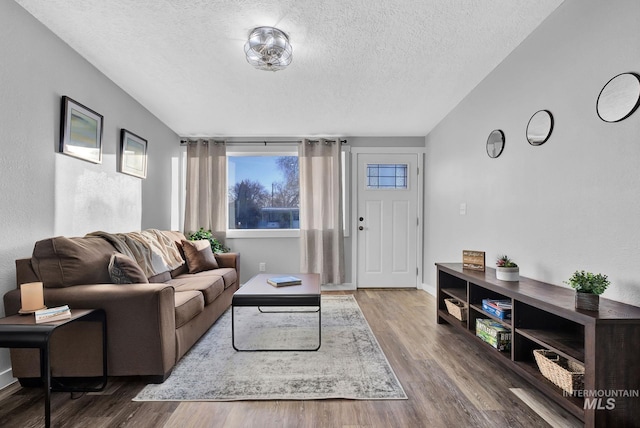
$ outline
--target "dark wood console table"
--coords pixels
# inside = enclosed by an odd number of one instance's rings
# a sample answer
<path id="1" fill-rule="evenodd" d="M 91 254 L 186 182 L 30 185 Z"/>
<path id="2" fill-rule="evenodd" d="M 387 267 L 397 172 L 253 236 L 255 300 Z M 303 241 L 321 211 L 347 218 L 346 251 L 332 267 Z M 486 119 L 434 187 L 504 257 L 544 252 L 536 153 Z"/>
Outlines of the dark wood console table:
<path id="1" fill-rule="evenodd" d="M 81 392 L 101 391 L 107 384 L 107 367 L 106 316 L 103 309 L 72 309 L 70 318 L 62 320 L 36 324 L 34 315 L 14 315 L 0 319 L 0 347 L 11 348 L 36 348 L 40 350 L 40 357 L 41 377 L 44 385 L 45 397 L 45 427 L 51 427 L 50 406 L 51 391 Z M 102 339 L 103 373 L 101 385 L 96 387 L 81 387 L 58 384 L 52 389 L 52 383 L 49 348 L 51 336 L 55 329 L 76 321 L 100 322 L 102 327 Z"/>
<path id="2" fill-rule="evenodd" d="M 640 359 L 638 355 L 640 343 L 640 308 L 630 305 L 601 298 L 599 312 L 575 310 L 575 290 L 521 277 L 518 283 L 496 280 L 495 269 L 487 268 L 485 272 L 463 269 L 461 263 L 437 263 L 437 324 L 448 323 L 468 334 L 471 340 L 477 340 L 488 355 L 514 371 L 554 401 L 583 421 L 586 427 L 636 427 L 640 422 Z M 570 397 L 540 374 L 533 355 L 533 349 L 546 349 L 585 366 L 584 391 Z M 511 331 L 512 340 L 510 352 L 500 352 L 475 337 L 475 326 L 477 318 L 488 318 L 498 322 Z M 512 319 L 502 320 L 482 310 L 482 298 L 512 300 Z M 460 321 L 447 312 L 445 298 L 455 298 L 468 306 L 468 315 L 466 321 Z"/>

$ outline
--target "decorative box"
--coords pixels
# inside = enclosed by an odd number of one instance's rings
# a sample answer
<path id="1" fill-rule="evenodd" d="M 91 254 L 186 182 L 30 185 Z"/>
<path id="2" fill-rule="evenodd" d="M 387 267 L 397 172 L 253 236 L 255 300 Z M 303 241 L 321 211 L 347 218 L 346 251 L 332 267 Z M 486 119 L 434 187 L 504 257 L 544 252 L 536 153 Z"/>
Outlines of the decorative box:
<path id="1" fill-rule="evenodd" d="M 482 307 L 484 311 L 502 320 L 507 319 L 511 319 L 511 315 L 512 305 L 511 300 L 504 300 L 482 299 Z"/>
<path id="2" fill-rule="evenodd" d="M 446 297 L 445 302 L 447 310 L 450 314 L 456 318 L 461 321 L 466 321 L 467 317 L 467 305 L 457 299 L 447 298 Z"/>
<path id="3" fill-rule="evenodd" d="M 477 318 L 476 321 L 476 336 L 500 351 L 510 351 L 511 347 L 511 331 L 499 323 L 490 319 Z"/>

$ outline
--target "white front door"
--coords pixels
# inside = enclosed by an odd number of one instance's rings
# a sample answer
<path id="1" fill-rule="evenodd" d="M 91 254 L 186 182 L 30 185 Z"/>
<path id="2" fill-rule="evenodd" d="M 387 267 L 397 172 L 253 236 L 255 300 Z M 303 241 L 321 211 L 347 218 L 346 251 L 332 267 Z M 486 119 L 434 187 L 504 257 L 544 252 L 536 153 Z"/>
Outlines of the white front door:
<path id="1" fill-rule="evenodd" d="M 417 287 L 418 265 L 419 222 L 418 191 L 419 187 L 418 162 L 418 153 L 387 153 L 381 154 L 357 153 L 357 210 L 355 218 L 357 239 L 357 266 L 356 279 L 358 287 L 392 287 L 413 288 Z"/>

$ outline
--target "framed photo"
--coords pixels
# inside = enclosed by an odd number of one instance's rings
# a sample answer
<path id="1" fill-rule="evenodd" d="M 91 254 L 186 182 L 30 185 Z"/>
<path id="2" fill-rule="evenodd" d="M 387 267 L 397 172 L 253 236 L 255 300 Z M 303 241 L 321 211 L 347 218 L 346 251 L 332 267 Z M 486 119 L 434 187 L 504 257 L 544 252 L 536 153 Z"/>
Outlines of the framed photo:
<path id="1" fill-rule="evenodd" d="M 62 98 L 61 130 L 59 152 L 68 155 L 91 162 L 99 164 L 102 160 L 102 146 L 103 116 L 83 105 L 64 95 Z"/>
<path id="2" fill-rule="evenodd" d="M 147 173 L 147 141 L 139 136 L 123 128 L 121 131 L 120 156 L 120 172 L 144 179 Z"/>

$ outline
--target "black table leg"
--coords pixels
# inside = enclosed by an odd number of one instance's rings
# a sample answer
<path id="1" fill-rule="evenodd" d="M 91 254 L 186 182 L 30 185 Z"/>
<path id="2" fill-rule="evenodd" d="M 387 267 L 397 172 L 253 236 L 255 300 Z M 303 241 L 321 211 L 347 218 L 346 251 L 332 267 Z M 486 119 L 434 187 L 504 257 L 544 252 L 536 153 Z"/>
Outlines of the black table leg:
<path id="1" fill-rule="evenodd" d="M 235 312 L 233 304 L 232 304 L 231 308 L 232 324 L 232 347 L 237 351 L 241 351 L 236 347 L 235 342 L 235 338 L 234 319 L 234 312 Z"/>
<path id="2" fill-rule="evenodd" d="M 49 428 L 51 423 L 51 416 L 50 411 L 51 403 L 51 375 L 49 355 L 49 342 L 47 339 L 40 349 L 41 373 L 44 385 L 45 399 L 45 427 Z"/>

